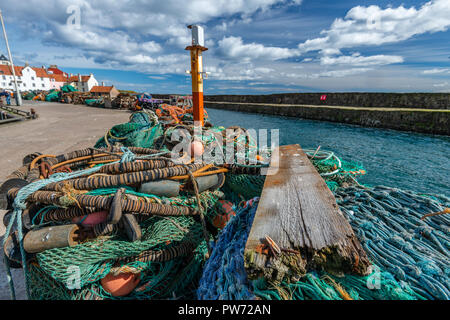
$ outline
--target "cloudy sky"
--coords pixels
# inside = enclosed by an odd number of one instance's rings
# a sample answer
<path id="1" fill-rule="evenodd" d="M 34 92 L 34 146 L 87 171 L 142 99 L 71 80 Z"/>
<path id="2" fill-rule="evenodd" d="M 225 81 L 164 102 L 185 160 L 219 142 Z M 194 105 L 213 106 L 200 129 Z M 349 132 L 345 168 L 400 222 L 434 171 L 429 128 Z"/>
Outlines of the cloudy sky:
<path id="1" fill-rule="evenodd" d="M 205 29 L 206 46 L 210 49 L 204 53 L 204 65 L 209 77 L 205 85 L 205 94 L 335 91 L 347 91 L 450 92 L 450 0 L 417 1 L 413 0 L 342 0 L 338 1 L 306 0 L 163 0 L 25 0 L 17 1 L 1 0 L 0 5 L 4 15 L 12 51 L 17 64 L 27 62 L 35 66 L 54 64 L 71 73 L 94 73 L 97 79 L 124 89 L 132 89 L 157 93 L 190 93 L 190 80 L 185 71 L 190 68 L 188 52 L 184 50 L 190 42 L 189 24 L 201 24 Z M 0 51 L 6 52 L 3 42 Z"/>

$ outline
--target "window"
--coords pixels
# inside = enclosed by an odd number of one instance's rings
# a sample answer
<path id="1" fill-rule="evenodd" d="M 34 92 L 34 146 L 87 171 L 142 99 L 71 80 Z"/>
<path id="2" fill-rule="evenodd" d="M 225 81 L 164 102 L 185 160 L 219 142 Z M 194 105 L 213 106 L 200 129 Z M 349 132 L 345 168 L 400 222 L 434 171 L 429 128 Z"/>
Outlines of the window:
<path id="1" fill-rule="evenodd" d="M 4 75 L 2 76 L 3 80 L 6 80 L 6 76 Z"/>
<path id="2" fill-rule="evenodd" d="M 36 87 L 36 84 L 34 83 L 31 85 L 34 87 Z"/>
<path id="3" fill-rule="evenodd" d="M 31 77 L 31 80 L 35 80 L 34 77 Z"/>
<path id="4" fill-rule="evenodd" d="M 43 85 L 42 83 L 42 87 L 45 87 L 44 83 Z"/>
<path id="5" fill-rule="evenodd" d="M 43 77 L 39 78 L 42 80 L 40 81 L 44 81 Z"/>

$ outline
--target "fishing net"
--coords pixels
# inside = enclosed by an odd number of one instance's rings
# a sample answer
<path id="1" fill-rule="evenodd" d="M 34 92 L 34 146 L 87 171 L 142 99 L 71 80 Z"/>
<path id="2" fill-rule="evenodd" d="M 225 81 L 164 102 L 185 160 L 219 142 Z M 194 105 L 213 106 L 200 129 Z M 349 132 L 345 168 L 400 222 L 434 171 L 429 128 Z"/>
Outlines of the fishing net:
<path id="1" fill-rule="evenodd" d="M 35 93 L 31 91 L 32 92 L 27 92 L 29 93 L 25 94 L 23 98 L 26 100 L 32 100 L 36 95 Z"/>
<path id="2" fill-rule="evenodd" d="M 54 88 L 47 93 L 45 97 L 45 101 L 54 102 L 60 101 L 59 100 L 60 96 L 60 92 Z"/>
<path id="3" fill-rule="evenodd" d="M 61 87 L 61 91 L 65 93 L 71 92 L 75 92 L 78 90 L 73 87 L 74 86 L 68 85 L 67 84 Z"/>
<path id="4" fill-rule="evenodd" d="M 130 241 L 122 229 L 84 241 L 75 246 L 49 249 L 36 254 L 35 258 L 27 262 L 26 276 L 32 299 L 194 299 L 273 299 L 318 300 L 423 299 L 449 299 L 449 257 L 448 216 L 442 214 L 423 217 L 432 212 L 445 212 L 450 205 L 450 199 L 441 195 L 425 195 L 393 188 L 360 186 L 355 178 L 366 173 L 360 163 L 340 160 L 332 151 L 305 150 L 311 161 L 336 197 L 337 202 L 371 260 L 373 271 L 369 276 L 337 275 L 309 270 L 296 282 L 267 283 L 263 278 L 249 281 L 244 266 L 244 249 L 266 177 L 260 174 L 260 169 L 267 166 L 271 150 L 265 150 L 262 155 L 254 153 L 258 145 L 245 129 L 234 127 L 203 127 L 201 139 L 205 149 L 218 147 L 219 157 L 208 162 L 213 166 L 227 159 L 227 141 L 232 146 L 234 165 L 226 165 L 225 183 L 216 189 L 199 192 L 198 197 L 184 191 L 174 198 L 139 192 L 135 183 L 110 187 L 88 189 L 84 195 L 100 198 L 112 198 L 120 188 L 128 199 L 137 199 L 138 203 L 167 205 L 177 208 L 203 209 L 204 221 L 199 215 L 153 215 L 137 219 L 143 236 L 137 241 Z M 97 141 L 95 148 L 108 148 L 110 156 L 114 146 L 155 148 L 156 154 L 148 154 L 143 158 L 166 153 L 173 148 L 172 136 L 177 128 L 184 128 L 193 138 L 192 113 L 174 108 L 163 107 L 159 118 L 151 109 L 133 113 L 127 123 L 116 125 Z M 127 296 L 113 296 L 105 290 L 101 283 L 105 276 L 129 273 L 139 276 L 139 285 Z M 94 162 L 84 162 L 79 166 L 72 166 L 74 170 L 87 170 L 89 175 L 95 175 L 101 166 Z M 133 162 L 139 157 L 124 147 L 119 168 L 127 162 Z M 165 252 L 161 259 L 139 259 L 142 252 Z M 75 206 L 77 193 L 66 189 L 67 206 Z M 53 207 L 49 205 L 41 209 L 41 225 Z M 213 249 L 208 260 L 208 244 Z M 190 250 L 181 250 L 183 245 L 189 246 Z M 73 286 L 74 272 L 78 282 Z M 183 179 L 182 188 L 189 186 Z M 220 140 L 226 143 L 217 145 Z"/>
<path id="5" fill-rule="evenodd" d="M 107 147 L 111 145 L 120 145 L 128 147 L 132 146 L 136 147 L 153 148 L 158 140 L 163 134 L 163 129 L 161 124 L 155 122 L 147 113 L 140 112 L 138 113 L 132 114 L 128 123 L 121 124 L 114 126 L 106 133 L 104 137 L 100 138 L 95 145 L 96 148 Z"/>
<path id="6" fill-rule="evenodd" d="M 104 107 L 105 105 L 102 97 L 98 99 L 86 99 L 85 102 L 86 105 L 94 107 Z"/>
<path id="7" fill-rule="evenodd" d="M 448 225 L 448 219 L 442 215 L 432 216 L 429 222 L 420 220 L 423 215 L 434 210 L 443 210 L 442 205 L 448 205 L 448 199 L 443 196 L 420 196 L 416 194 L 395 189 L 391 189 L 394 195 L 376 194 L 385 191 L 389 188 L 379 187 L 371 189 L 354 187 L 340 190 L 338 195 L 342 196 L 351 206 L 346 206 L 338 201 L 373 263 L 371 274 L 367 276 L 345 275 L 339 277 L 325 272 L 309 272 L 296 283 L 268 283 L 262 278 L 249 282 L 244 266 L 244 250 L 250 229 L 251 222 L 256 211 L 257 201 L 253 200 L 240 209 L 236 215 L 221 232 L 211 257 L 206 264 L 197 294 L 199 299 L 258 299 L 329 300 L 369 300 L 378 299 L 387 300 L 448 299 L 448 248 L 448 238 L 444 232 Z M 382 207 L 393 203 L 395 195 L 398 202 L 402 200 L 403 210 L 397 211 L 398 219 L 389 219 L 390 213 L 377 207 L 377 202 Z M 355 204 L 350 192 L 356 192 L 365 199 L 359 199 L 359 210 Z M 413 227 L 419 232 L 416 237 L 410 235 L 405 237 L 405 229 Z M 425 225 L 437 228 L 427 234 L 422 233 Z M 377 209 L 372 211 L 364 209 L 365 205 Z M 370 199 L 367 194 L 374 196 L 377 200 Z M 373 223 L 377 226 L 368 226 Z"/>
<path id="8" fill-rule="evenodd" d="M 324 151 L 305 149 L 305 152 L 319 173 L 324 179 L 330 190 L 335 191 L 340 187 L 354 184 L 357 177 L 366 174 L 366 171 L 361 163 L 341 160 L 335 153 L 328 151 Z"/>
<path id="9" fill-rule="evenodd" d="M 33 299 L 48 299 L 47 293 L 43 290 L 50 284 L 58 288 L 57 292 L 53 293 L 59 299 L 75 299 L 88 292 L 102 298 L 115 298 L 101 288 L 98 282 L 108 274 L 120 270 L 124 270 L 142 274 L 140 283 L 150 283 L 146 288 L 126 297 L 128 299 L 138 299 L 161 298 L 173 293 L 177 296 L 183 296 L 187 293 L 181 291 L 198 277 L 198 271 L 205 259 L 206 247 L 201 224 L 193 217 L 184 216 L 178 217 L 162 217 L 154 216 L 140 223 L 143 232 L 142 237 L 139 241 L 131 242 L 125 238 L 123 234 L 117 232 L 111 235 L 100 237 L 72 247 L 56 248 L 37 253 L 37 262 L 30 267 L 30 279 Z M 138 260 L 126 263 L 116 261 L 122 257 L 138 256 L 142 251 L 167 249 L 187 241 L 195 246 L 193 257 L 180 256 L 165 262 L 158 262 L 154 261 L 142 262 Z M 212 219 L 216 215 L 215 204 L 222 195 L 219 191 L 206 191 L 201 194 L 200 200 L 208 219 Z M 187 196 L 177 198 L 160 198 L 161 201 L 179 205 L 195 207 L 195 201 Z M 74 275 L 74 269 L 77 273 L 78 284 L 81 289 L 72 291 L 66 289 Z M 115 193 L 113 188 L 103 190 L 96 190 L 91 194 L 106 194 Z M 180 272 L 185 276 L 179 278 Z M 46 276 L 40 277 L 43 272 Z M 140 193 L 130 192 L 135 195 Z"/>

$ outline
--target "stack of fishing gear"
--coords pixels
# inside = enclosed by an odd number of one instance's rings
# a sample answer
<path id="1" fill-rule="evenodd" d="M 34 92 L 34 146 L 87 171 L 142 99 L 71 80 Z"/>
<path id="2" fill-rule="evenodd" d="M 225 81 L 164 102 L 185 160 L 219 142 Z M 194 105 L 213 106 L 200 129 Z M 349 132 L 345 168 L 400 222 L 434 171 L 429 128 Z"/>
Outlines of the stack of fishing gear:
<path id="1" fill-rule="evenodd" d="M 437 299 L 448 300 L 450 296 L 449 268 L 448 270 L 450 240 L 448 233 L 449 217 L 444 214 L 450 213 L 450 199 L 443 195 L 419 194 L 414 192 L 381 186 L 372 187 L 359 184 L 356 178 L 366 172 L 361 165 L 339 159 L 333 152 L 332 151 L 306 150 L 308 156 L 335 195 L 340 209 L 348 220 L 372 263 L 372 273 L 367 276 L 361 276 L 345 274 L 331 274 L 324 271 L 310 270 L 298 281 L 289 283 L 285 281 L 268 283 L 264 278 L 250 281 L 247 276 L 244 264 L 244 250 L 258 203 L 258 197 L 238 205 L 236 214 L 220 232 L 211 257 L 206 263 L 197 294 L 198 299 L 219 299 L 318 300 L 416 300 Z"/>
<path id="2" fill-rule="evenodd" d="M 234 186 L 233 178 L 225 187 L 227 177 L 250 176 L 260 179 L 260 168 L 267 165 L 229 165 L 195 160 L 185 153 L 179 160 L 172 160 L 170 152 L 174 146 L 170 136 L 173 132 L 169 126 L 164 129 L 157 116 L 150 111 L 132 113 L 129 123 L 112 127 L 94 147 L 55 156 L 36 153 L 26 156 L 22 167 L 11 174 L 0 188 L 0 204 L 9 210 L 3 221 L 7 229 L 3 244 L 8 273 L 11 268 L 23 268 L 26 278 L 27 295 L 31 299 L 151 299 L 194 298 L 203 265 L 209 255 L 208 248 L 235 213 L 240 197 L 232 200 L 220 189 L 229 190 Z M 239 143 L 256 144 L 239 129 L 236 139 L 231 139 L 234 151 Z M 206 137 L 205 147 L 212 143 L 213 137 Z M 13 298 L 15 287 L 10 283 Z M 192 132 L 193 128 L 185 125 Z"/>
<path id="3" fill-rule="evenodd" d="M 160 105 L 163 103 L 163 100 L 158 99 L 154 99 L 151 95 L 147 93 L 144 93 L 137 96 L 137 99 L 134 104 L 134 110 L 140 110 L 147 109 L 155 111 L 154 110 Z"/>
<path id="4" fill-rule="evenodd" d="M 107 298 L 138 299 L 184 297 L 191 297 L 196 287 L 195 281 L 202 263 L 207 257 L 207 245 L 219 228 L 213 226 L 217 215 L 222 215 L 222 204 L 217 201 L 225 197 L 218 189 L 223 185 L 225 169 L 202 163 L 177 164 L 168 157 L 160 156 L 158 150 L 134 147 L 128 149 L 111 147 L 102 149 L 91 148 L 80 150 L 57 156 L 33 154 L 24 158 L 24 166 L 13 173 L 2 187 L 3 194 L 7 189 L 7 213 L 4 220 L 7 230 L 4 242 L 4 250 L 7 264 L 11 267 L 23 267 L 26 274 L 29 297 L 35 299 L 102 299 Z"/>

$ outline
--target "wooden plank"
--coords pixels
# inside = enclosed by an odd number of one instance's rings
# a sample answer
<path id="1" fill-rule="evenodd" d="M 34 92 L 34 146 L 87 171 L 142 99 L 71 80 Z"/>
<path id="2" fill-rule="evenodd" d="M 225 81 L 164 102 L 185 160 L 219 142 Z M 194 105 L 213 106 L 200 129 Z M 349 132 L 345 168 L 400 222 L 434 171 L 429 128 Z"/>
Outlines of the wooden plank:
<path id="1" fill-rule="evenodd" d="M 334 197 L 326 184 L 299 145 L 280 146 L 274 153 L 280 155 L 272 157 L 269 172 L 275 173 L 266 177 L 261 197 L 245 249 L 245 265 L 250 278 L 257 278 L 262 275 L 273 281 L 289 280 L 294 281 L 311 269 L 320 270 L 326 270 L 333 273 L 354 273 L 362 275 L 370 273 L 370 264 L 366 255 L 347 220 L 341 213 Z M 275 254 L 268 250 L 266 236 L 270 237 L 282 250 L 280 254 Z"/>

